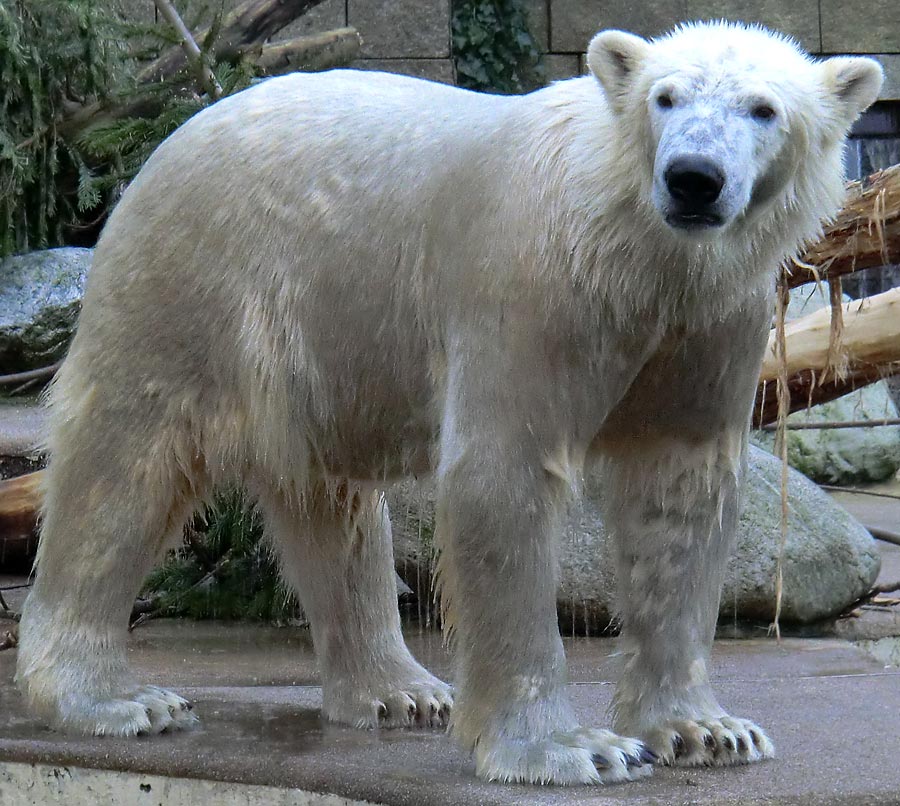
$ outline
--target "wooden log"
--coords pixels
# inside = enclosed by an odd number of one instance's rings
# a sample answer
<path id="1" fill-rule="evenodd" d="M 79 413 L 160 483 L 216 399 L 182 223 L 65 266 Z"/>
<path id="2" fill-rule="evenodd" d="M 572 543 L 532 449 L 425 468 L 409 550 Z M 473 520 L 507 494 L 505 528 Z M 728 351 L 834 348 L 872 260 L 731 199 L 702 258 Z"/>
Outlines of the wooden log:
<path id="1" fill-rule="evenodd" d="M 351 27 L 343 28 L 266 45 L 254 45 L 244 49 L 241 54 L 255 64 L 266 75 L 272 76 L 297 70 L 312 71 L 323 70 L 348 64 L 359 54 L 362 40 L 357 30 Z"/>
<path id="2" fill-rule="evenodd" d="M 0 562 L 6 559 L 19 559 L 34 552 L 37 545 L 37 521 L 42 498 L 42 484 L 44 471 L 37 471 L 16 478 L 0 481 Z"/>
<path id="3" fill-rule="evenodd" d="M 787 364 L 792 411 L 833 399 L 855 389 L 900 371 L 900 287 L 866 299 L 842 304 L 843 326 L 840 346 L 847 360 L 847 371 L 843 377 L 821 380 L 829 362 L 831 308 L 825 308 L 800 319 L 786 323 L 785 332 Z M 773 330 L 766 350 L 754 414 L 754 424 L 758 426 L 772 422 L 777 418 L 776 382 L 778 365 L 775 355 L 775 335 Z"/>
<path id="4" fill-rule="evenodd" d="M 816 274 L 824 280 L 861 270 L 900 262 L 900 165 L 895 165 L 859 181 L 849 183 L 847 189 L 847 201 L 835 220 L 825 228 L 823 238 L 804 253 L 801 258 L 803 265 L 792 265 L 788 284 L 793 287 L 816 280 Z"/>

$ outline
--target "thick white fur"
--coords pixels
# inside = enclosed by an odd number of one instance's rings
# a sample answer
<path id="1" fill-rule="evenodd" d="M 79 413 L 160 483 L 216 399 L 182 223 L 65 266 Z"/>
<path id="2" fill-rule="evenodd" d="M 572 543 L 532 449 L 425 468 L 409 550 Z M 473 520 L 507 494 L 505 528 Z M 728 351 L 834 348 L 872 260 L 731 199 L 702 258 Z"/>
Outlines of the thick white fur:
<path id="1" fill-rule="evenodd" d="M 652 44 L 615 31 L 597 36 L 588 53 L 593 73 L 522 97 L 490 97 L 399 76 L 343 71 L 273 79 L 200 113 L 159 148 L 121 200 L 97 247 L 77 337 L 52 389 L 51 460 L 36 584 L 23 614 L 17 680 L 34 708 L 56 726 L 77 731 L 125 735 L 182 726 L 193 719 L 180 698 L 131 681 L 124 659 L 125 617 L 145 573 L 216 485 L 242 483 L 259 498 L 286 572 L 310 616 L 323 670 L 326 716 L 354 724 L 441 722 L 451 709 L 451 691 L 414 662 L 402 642 L 396 612 L 389 529 L 379 490 L 399 476 L 436 471 L 440 492 L 438 534 L 443 601 L 459 662 L 452 728 L 486 779 L 568 783 L 628 780 L 650 772 L 642 742 L 580 726 L 567 700 L 565 662 L 555 618 L 554 528 L 587 456 L 608 464 L 610 514 L 617 533 L 626 669 L 615 700 L 619 730 L 642 737 L 664 761 L 735 764 L 772 754 L 771 743 L 752 723 L 727 717 L 709 689 L 706 668 L 723 568 L 733 534 L 748 416 L 770 316 L 773 268 L 837 210 L 842 198 L 841 146 L 847 127 L 878 90 L 880 72 L 869 60 L 814 63 L 787 41 L 756 28 L 690 26 Z M 715 231 L 690 233 L 669 229 L 654 191 L 661 153 L 677 148 L 711 148 L 729 164 L 729 219 Z M 760 130 L 745 109 L 761 93 L 778 110 L 775 128 Z M 677 118 L 661 118 L 652 100 L 662 81 L 680 92 Z M 736 144 L 730 153 L 709 132 Z"/>

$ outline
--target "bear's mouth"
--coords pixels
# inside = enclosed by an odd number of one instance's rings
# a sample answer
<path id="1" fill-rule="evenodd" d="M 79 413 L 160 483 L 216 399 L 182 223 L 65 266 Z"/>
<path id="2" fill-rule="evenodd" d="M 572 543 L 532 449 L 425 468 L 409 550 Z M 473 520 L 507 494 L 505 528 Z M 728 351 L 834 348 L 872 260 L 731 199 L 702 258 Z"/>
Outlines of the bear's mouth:
<path id="1" fill-rule="evenodd" d="M 712 212 L 697 212 L 677 212 L 669 213 L 666 217 L 666 221 L 668 225 L 674 228 L 686 230 L 694 230 L 703 229 L 721 226 L 724 222 L 721 216 Z"/>

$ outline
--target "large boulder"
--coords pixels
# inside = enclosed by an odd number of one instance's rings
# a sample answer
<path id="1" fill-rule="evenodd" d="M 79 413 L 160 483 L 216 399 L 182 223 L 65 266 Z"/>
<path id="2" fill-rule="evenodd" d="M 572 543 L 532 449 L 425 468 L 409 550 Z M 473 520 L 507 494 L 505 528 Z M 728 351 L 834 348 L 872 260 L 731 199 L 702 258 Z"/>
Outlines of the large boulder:
<path id="1" fill-rule="evenodd" d="M 890 479 L 900 468 L 900 426 L 881 426 L 865 428 L 843 429 L 792 430 L 788 432 L 788 461 L 790 465 L 819 483 L 839 485 L 853 485 Z M 898 418 L 898 411 L 887 382 L 881 381 L 850 393 L 836 400 L 796 412 L 788 417 L 788 423 L 816 423 L 858 420 L 875 421 Z M 789 320 L 807 315 L 828 305 L 827 295 L 815 283 L 793 289 L 787 316 Z M 774 445 L 774 435 L 770 432 L 755 432 L 752 441 L 770 452 Z"/>
<path id="2" fill-rule="evenodd" d="M 0 373 L 10 373 L 46 366 L 61 358 L 66 352 L 80 308 L 86 276 L 92 257 L 92 250 L 79 248 L 59 248 L 10 257 L 0 261 Z"/>
<path id="3" fill-rule="evenodd" d="M 814 484 L 797 471 L 790 471 L 788 485 L 790 508 L 784 566 L 782 622 L 811 623 L 836 614 L 871 588 L 881 563 L 875 542 L 864 528 Z M 722 618 L 767 622 L 774 616 L 776 566 L 781 536 L 780 465 L 777 459 L 766 452 L 751 446 L 736 550 L 728 570 L 720 612 Z M 599 483 L 588 481 L 585 499 L 572 507 L 561 539 L 558 608 L 561 624 L 576 631 L 601 632 L 611 625 L 614 617 L 615 578 L 612 546 L 599 505 Z M 391 491 L 390 500 L 398 572 L 421 597 L 429 598 L 432 586 L 434 511 L 432 486 L 404 483 Z"/>
<path id="4" fill-rule="evenodd" d="M 800 430 L 788 431 L 788 461 L 790 465 L 818 483 L 849 486 L 889 479 L 900 469 L 900 426 L 881 426 L 865 428 Z M 880 381 L 834 400 L 788 416 L 788 423 L 855 421 L 875 421 L 898 418 L 898 410 L 885 381 Z M 770 432 L 757 432 L 752 441 L 769 452 L 774 448 L 774 435 Z"/>
<path id="5" fill-rule="evenodd" d="M 874 539 L 858 521 L 801 473 L 789 469 L 788 480 L 789 513 L 783 570 L 784 576 L 782 618 L 785 622 L 808 623 L 835 615 L 871 589 L 880 570 L 880 556 Z M 781 462 L 770 454 L 751 446 L 737 544 L 726 578 L 720 614 L 738 618 L 769 620 L 774 614 L 776 566 L 781 538 Z"/>

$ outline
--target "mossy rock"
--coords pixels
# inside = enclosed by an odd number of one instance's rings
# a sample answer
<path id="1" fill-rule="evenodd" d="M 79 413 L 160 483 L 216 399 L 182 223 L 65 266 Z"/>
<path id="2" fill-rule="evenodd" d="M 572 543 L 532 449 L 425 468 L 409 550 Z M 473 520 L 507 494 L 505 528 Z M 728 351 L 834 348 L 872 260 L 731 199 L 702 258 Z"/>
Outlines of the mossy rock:
<path id="1" fill-rule="evenodd" d="M 93 252 L 89 249 L 67 247 L 36 252 L 10 257 L 0 261 L 0 373 L 12 373 L 45 366 L 63 357 L 72 337 L 79 312 L 86 278 Z"/>

